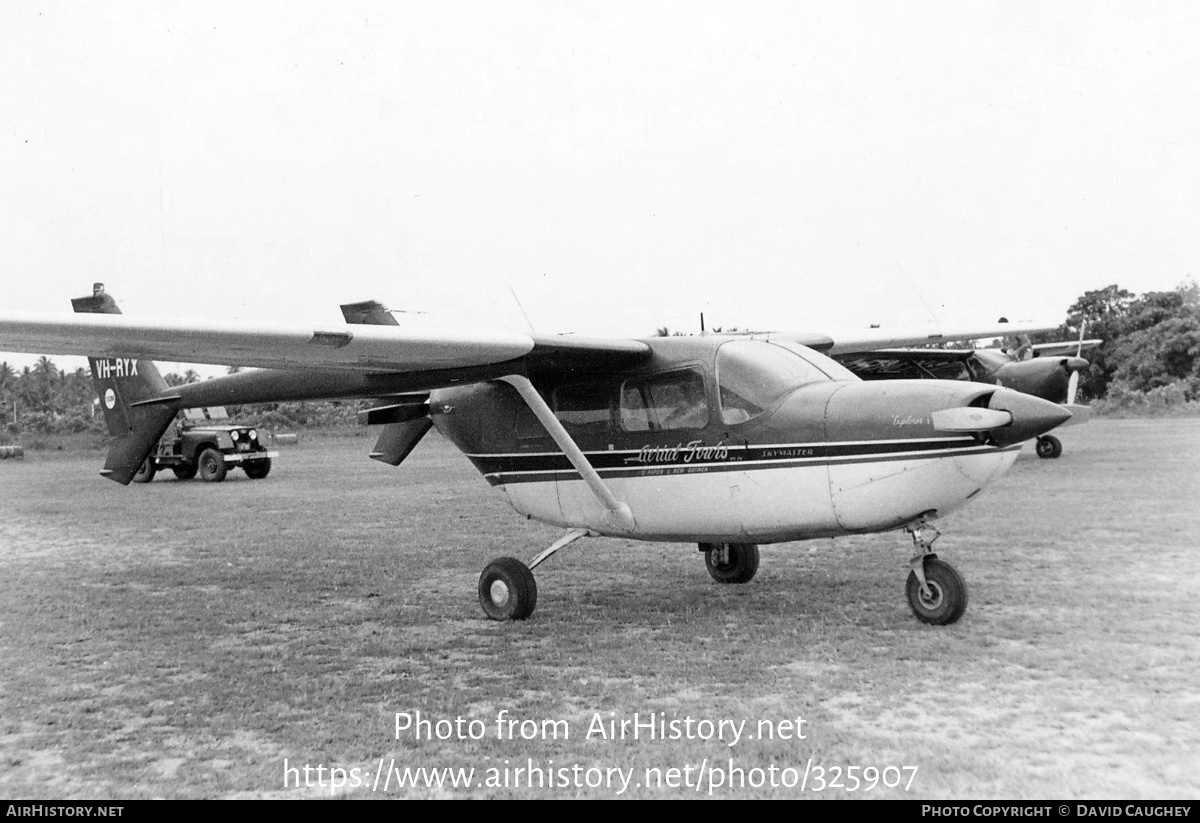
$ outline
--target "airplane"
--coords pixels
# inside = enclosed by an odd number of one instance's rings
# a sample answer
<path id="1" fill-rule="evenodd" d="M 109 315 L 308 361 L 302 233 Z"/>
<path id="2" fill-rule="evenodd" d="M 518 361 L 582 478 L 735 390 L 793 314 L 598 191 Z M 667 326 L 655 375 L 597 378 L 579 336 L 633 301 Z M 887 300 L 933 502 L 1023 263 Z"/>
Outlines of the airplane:
<path id="1" fill-rule="evenodd" d="M 74 300 L 75 315 L 0 315 L 0 349 L 90 357 L 113 438 L 101 475 L 128 484 L 180 408 L 309 399 L 373 398 L 380 404 L 362 413 L 363 421 L 383 428 L 371 457 L 398 466 L 433 426 L 466 455 L 491 486 L 522 516 L 564 528 L 565 534 L 528 563 L 501 556 L 483 568 L 476 593 L 488 619 L 525 620 L 535 611 L 538 591 L 533 569 L 583 536 L 698 544 L 712 579 L 725 584 L 748 584 L 760 566 L 759 544 L 904 529 L 916 547 L 904 588 L 914 617 L 933 626 L 953 624 L 966 612 L 969 593 L 960 573 L 931 549 L 940 534 L 933 521 L 972 500 L 1012 465 L 1022 444 L 1071 418 L 1068 409 L 1008 388 L 949 380 L 863 381 L 826 355 L 883 345 L 914 345 L 946 335 L 873 329 L 833 336 L 806 332 L 626 339 L 406 328 L 389 321 L 385 307 L 372 302 L 343 306 L 346 325 L 279 325 L 134 319 L 122 315 L 99 283 L 91 296 Z M 258 369 L 169 388 L 146 365 L 151 358 L 176 362 L 238 364 Z M 1007 329 L 956 329 L 962 337 L 996 336 Z"/>
<path id="2" fill-rule="evenodd" d="M 834 358 L 864 380 L 931 379 L 965 380 L 1002 386 L 1066 406 L 1073 413 L 1066 426 L 1085 422 L 1090 416 L 1090 408 L 1075 403 L 1080 373 L 1090 365 L 1081 355 L 1084 350 L 1100 345 L 1104 341 L 1097 339 L 1084 339 L 1082 328 L 1079 340 L 1029 345 L 1027 335 L 1009 333 L 1010 346 L 1005 348 L 951 349 L 882 349 L 840 354 Z M 1036 452 L 1040 459 L 1056 459 L 1062 454 L 1062 442 L 1054 435 L 1044 434 L 1036 437 Z"/>

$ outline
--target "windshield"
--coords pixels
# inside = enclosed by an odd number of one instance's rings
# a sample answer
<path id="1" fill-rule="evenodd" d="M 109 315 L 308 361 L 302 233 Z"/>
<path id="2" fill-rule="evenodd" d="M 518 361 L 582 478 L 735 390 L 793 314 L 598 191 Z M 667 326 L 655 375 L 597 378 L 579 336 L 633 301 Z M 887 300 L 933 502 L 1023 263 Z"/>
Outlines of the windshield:
<path id="1" fill-rule="evenodd" d="M 850 371 L 828 359 L 792 344 L 750 340 L 737 340 L 723 344 L 717 352 L 716 368 L 721 406 L 721 420 L 727 424 L 736 424 L 755 418 L 801 385 L 834 380 L 859 380 Z"/>

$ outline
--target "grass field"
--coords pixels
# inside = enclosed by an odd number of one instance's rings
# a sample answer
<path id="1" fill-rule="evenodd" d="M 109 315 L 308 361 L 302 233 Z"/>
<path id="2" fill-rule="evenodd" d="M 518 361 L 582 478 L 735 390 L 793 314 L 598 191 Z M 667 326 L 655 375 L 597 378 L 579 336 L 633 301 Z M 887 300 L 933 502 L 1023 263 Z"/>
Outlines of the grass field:
<path id="1" fill-rule="evenodd" d="M 713 584 L 694 546 L 585 539 L 538 568 L 539 606 L 529 622 L 500 624 L 484 619 L 474 592 L 481 567 L 498 555 L 532 558 L 560 533 L 517 517 L 452 448 L 432 436 L 398 470 L 367 460 L 369 437 L 311 440 L 283 452 L 268 480 L 252 481 L 237 471 L 222 485 L 166 479 L 126 489 L 97 477 L 102 454 L 41 453 L 0 463 L 0 655 L 0 796 L 11 798 L 368 797 L 644 797 L 1196 798 L 1200 784 L 1200 420 L 1101 420 L 1063 432 L 1064 457 L 1038 461 L 1028 444 L 1011 472 L 972 505 L 943 519 L 937 550 L 959 568 L 970 586 L 970 607 L 959 625 L 933 629 L 912 618 L 902 592 L 911 546 L 903 532 L 763 547 L 760 575 L 746 587 Z M 475 768 L 471 787 L 397 787 L 394 768 Z M 594 723 L 635 719 L 665 723 L 666 739 L 601 738 Z M 396 713 L 442 723 L 396 734 Z M 330 788 L 333 767 L 363 785 Z"/>

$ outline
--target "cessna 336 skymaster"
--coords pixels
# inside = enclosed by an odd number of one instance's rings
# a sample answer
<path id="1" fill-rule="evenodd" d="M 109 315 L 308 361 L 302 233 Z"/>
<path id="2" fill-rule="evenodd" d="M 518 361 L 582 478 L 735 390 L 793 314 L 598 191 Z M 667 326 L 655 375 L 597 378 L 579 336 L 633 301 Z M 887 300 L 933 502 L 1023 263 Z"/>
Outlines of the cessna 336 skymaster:
<path id="1" fill-rule="evenodd" d="M 531 569 L 583 535 L 698 543 L 712 577 L 720 583 L 747 583 L 759 565 L 759 544 L 905 528 L 917 547 L 905 589 L 914 614 L 925 623 L 953 624 L 967 607 L 967 588 L 958 573 L 930 550 L 938 534 L 931 521 L 972 499 L 1011 465 L 1024 442 L 1066 421 L 1071 413 L 1052 403 L 997 386 L 934 380 L 863 382 L 817 349 L 839 352 L 928 342 L 930 336 L 872 330 L 835 338 L 812 334 L 712 335 L 635 340 L 416 330 L 391 325 L 382 306 L 372 303 L 345 306 L 346 326 L 316 326 L 157 322 L 120 316 L 99 283 L 93 296 L 75 302 L 82 315 L 0 317 L 0 349 L 90 356 L 114 437 L 103 474 L 127 484 L 180 408 L 313 398 L 382 398 L 383 405 L 363 415 L 384 427 L 372 457 L 398 465 L 432 425 L 454 443 L 520 514 L 569 530 L 528 565 L 508 556 L 486 566 L 477 586 L 482 608 L 493 619 L 526 619 L 536 607 L 537 589 Z M 137 358 L 259 366 L 264 369 L 171 388 L 149 381 Z M 955 337 L 995 336 L 1016 327 L 960 329 Z"/>

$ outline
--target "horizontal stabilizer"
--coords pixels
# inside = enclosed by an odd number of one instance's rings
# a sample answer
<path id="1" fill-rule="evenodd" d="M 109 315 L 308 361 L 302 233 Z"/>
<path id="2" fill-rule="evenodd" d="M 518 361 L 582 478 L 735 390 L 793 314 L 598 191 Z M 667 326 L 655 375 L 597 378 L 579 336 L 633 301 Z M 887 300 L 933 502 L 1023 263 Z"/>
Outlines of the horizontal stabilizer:
<path id="1" fill-rule="evenodd" d="M 427 417 L 429 413 L 428 401 L 427 395 L 410 403 L 396 404 L 364 410 L 358 413 L 358 423 L 364 425 L 384 425 L 408 422 Z"/>
<path id="2" fill-rule="evenodd" d="M 989 431 L 1011 425 L 1013 418 L 1009 412 L 977 407 L 959 407 L 933 412 L 931 416 L 935 430 L 949 432 L 970 432 Z"/>

